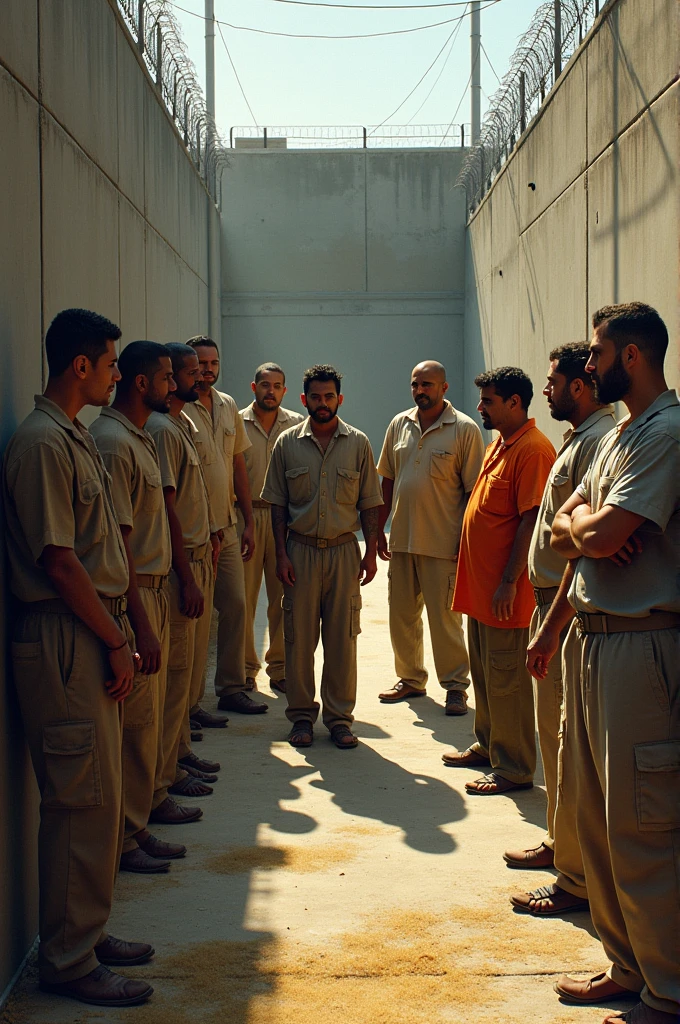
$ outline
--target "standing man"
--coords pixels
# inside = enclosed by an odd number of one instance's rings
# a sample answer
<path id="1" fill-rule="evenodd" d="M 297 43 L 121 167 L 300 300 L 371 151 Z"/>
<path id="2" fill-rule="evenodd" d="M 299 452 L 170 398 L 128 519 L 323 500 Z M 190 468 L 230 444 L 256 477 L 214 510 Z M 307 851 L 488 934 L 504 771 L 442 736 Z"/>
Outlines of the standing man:
<path id="1" fill-rule="evenodd" d="M 676 393 L 667 388 L 663 367 L 669 336 L 657 311 L 640 302 L 604 307 L 594 314 L 588 371 L 593 375 L 601 401 L 624 401 L 629 414 L 601 442 L 585 479 L 558 512 L 553 527 L 553 546 L 573 561 L 569 600 L 576 612 L 565 647 L 565 660 L 570 656 L 576 683 L 572 713 L 566 727 L 572 734 L 576 780 L 576 817 L 593 922 L 611 963 L 607 971 L 584 981 L 562 976 L 554 988 L 568 1002 L 587 1003 L 641 994 L 641 1002 L 626 1014 L 607 1014 L 606 1021 L 623 1020 L 631 1024 L 674 1024 L 680 1013 L 680 875 L 677 868 L 680 845 L 680 644 L 680 405 Z M 552 652 L 556 647 L 556 632 L 565 625 L 565 621 L 553 623 Z"/>
<path id="2" fill-rule="evenodd" d="M 558 591 L 566 565 L 566 559 L 550 547 L 552 524 L 556 513 L 582 481 L 600 440 L 615 424 L 613 407 L 600 403 L 592 378 L 584 369 L 589 358 L 588 342 L 563 345 L 551 351 L 547 384 L 544 391 L 553 420 L 570 422 L 546 486 L 529 550 L 528 569 L 536 600 L 536 607 L 531 622 L 528 666 L 533 675 L 532 648 Z M 522 868 L 547 868 L 556 864 L 560 873 L 556 884 L 511 897 L 514 905 L 537 916 L 587 908 L 587 895 L 575 822 L 574 793 L 566 778 L 560 792 L 559 829 L 556 814 L 558 802 L 558 753 L 561 733 L 563 746 L 571 739 L 562 729 L 563 705 L 568 699 L 560 654 L 551 661 L 547 676 L 534 684 L 537 723 L 547 796 L 547 835 L 540 845 L 531 849 L 505 852 L 504 858 L 508 866 Z M 567 634 L 564 629 L 560 638 L 560 648 Z M 559 849 L 555 840 L 559 832 Z"/>
<path id="3" fill-rule="evenodd" d="M 491 766 L 491 773 L 465 786 L 468 792 L 480 795 L 493 795 L 532 787 L 536 756 L 532 680 L 525 666 L 528 629 L 536 603 L 527 574 L 528 550 L 547 478 L 555 457 L 554 447 L 527 416 L 534 389 L 529 378 L 519 367 L 504 367 L 478 375 L 474 383 L 480 390 L 479 411 L 486 430 L 498 429 L 500 436 L 487 447 L 482 469 L 471 495 L 464 519 L 453 608 L 469 616 L 468 631 L 472 677 L 476 701 L 475 742 L 467 751 L 443 754 L 445 764 L 455 767 Z"/>
<path id="4" fill-rule="evenodd" d="M 281 405 L 286 390 L 284 370 L 276 363 L 265 363 L 257 368 L 251 387 L 255 397 L 253 403 L 240 413 L 251 446 L 244 451 L 244 455 L 252 499 L 254 530 L 254 556 L 244 562 L 246 605 L 245 663 L 246 681 L 250 689 L 255 688 L 257 675 L 261 667 L 254 640 L 254 623 L 259 593 L 264 573 L 268 604 L 269 647 L 265 655 L 266 669 L 272 689 L 285 694 L 285 670 L 282 619 L 282 586 L 276 575 L 276 552 L 271 522 L 270 504 L 260 497 L 274 444 L 283 431 L 303 421 L 302 414 L 285 409 Z M 239 507 L 238 512 L 238 528 L 241 539 L 245 530 L 245 521 Z"/>
<path id="5" fill-rule="evenodd" d="M 378 696 L 383 703 L 393 703 L 425 694 L 427 676 L 424 661 L 422 613 L 426 607 L 438 680 L 446 694 L 446 715 L 466 715 L 469 665 L 461 614 L 451 610 L 464 509 L 481 467 L 484 450 L 481 431 L 471 419 L 455 409 L 445 397 L 448 387 L 444 365 L 430 359 L 417 365 L 411 374 L 411 388 L 416 407 L 396 416 L 388 426 L 378 466 L 381 475 L 384 504 L 380 510 L 379 556 L 390 561 L 389 582 L 389 623 L 398 683 Z M 391 511 L 393 515 L 388 549 L 384 528 Z"/>
<path id="6" fill-rule="evenodd" d="M 219 352 L 216 343 L 208 337 L 198 336 L 187 342 L 196 353 L 203 375 L 198 388 L 199 401 L 190 408 L 189 414 L 193 422 L 216 527 L 221 535 L 219 558 L 214 593 L 214 603 L 218 613 L 217 661 L 215 684 L 219 709 L 244 714 L 266 713 L 268 706 L 249 697 L 245 666 L 246 606 L 244 563 L 252 558 L 254 551 L 254 527 L 250 491 L 244 453 L 250 445 L 234 398 L 215 389 L 220 369 Z M 198 699 L 190 710 L 193 723 L 206 727 L 224 726 L 226 718 L 211 715 L 201 708 L 199 702 L 205 690 L 205 679 Z M 245 523 L 239 539 L 235 505 L 237 499 Z"/>
<path id="7" fill-rule="evenodd" d="M 128 613 L 133 629 L 140 663 L 131 694 L 126 698 L 123 734 L 123 798 L 125 830 L 120 869 L 142 873 L 167 872 L 171 860 L 187 853 L 184 845 L 168 843 L 150 835 L 147 825 L 154 801 L 155 784 L 162 736 L 169 644 L 169 611 L 167 590 L 171 561 L 170 536 L 161 483 L 161 473 L 154 441 L 144 428 L 152 412 L 168 414 L 171 394 L 175 389 L 170 357 L 164 346 L 150 341 L 137 341 L 125 346 L 117 363 L 121 375 L 112 406 L 104 408 L 90 429 L 110 477 L 113 501 L 126 552 L 130 578 L 127 594 Z"/>
<path id="8" fill-rule="evenodd" d="M 13 677 L 41 798 L 39 835 L 40 931 L 39 962 L 40 987 L 45 991 L 100 1005 L 118 1007 L 144 1002 L 154 990 L 145 982 L 130 980 L 106 969 L 105 964 L 123 967 L 149 960 L 155 951 L 149 944 L 122 942 L 102 932 L 109 917 L 122 837 L 121 727 L 123 700 L 131 693 L 134 678 L 133 635 L 125 613 L 129 571 L 106 474 L 92 437 L 76 417 L 85 405 L 107 406 L 119 376 L 115 343 L 122 335 L 116 324 L 89 310 L 68 309 L 55 316 L 44 339 L 49 375 L 47 387 L 8 445 L 4 462 L 3 494 L 11 589 L 17 603 L 12 642 Z"/>
<path id="9" fill-rule="evenodd" d="M 167 793 L 191 796 L 208 795 L 213 791 L 200 776 L 219 770 L 219 763 L 200 759 L 190 749 L 189 710 L 200 691 L 207 661 L 215 567 L 219 545 L 216 531 L 211 525 L 210 508 L 199 455 L 194 441 L 195 427 L 184 406 L 197 401 L 201 371 L 195 351 L 182 343 L 171 343 L 165 347 L 170 354 L 176 389 L 170 396 L 170 413 L 153 412 L 148 421 L 148 428 L 156 443 L 161 469 L 161 479 L 170 531 L 172 554 L 169 594 L 170 608 L 170 646 L 164 719 L 163 772 L 156 796 L 161 802 L 154 808 L 150 820 L 159 823 L 177 824 L 176 802 L 166 803 Z M 200 808 L 181 808 L 183 821 L 198 820 L 202 815 Z"/>
<path id="10" fill-rule="evenodd" d="M 336 413 L 343 400 L 340 373 L 331 365 L 316 365 L 304 372 L 302 402 L 310 414 L 306 421 L 282 433 L 274 447 L 262 495 L 270 503 L 277 556 L 277 574 L 284 586 L 283 608 L 288 709 L 286 715 L 293 724 L 288 740 L 293 747 L 310 747 L 320 704 L 315 700 L 314 655 L 321 633 L 324 650 L 324 664 L 321 685 L 323 720 L 335 745 L 341 749 L 355 748 L 359 740 L 351 733 L 357 681 L 356 638 L 360 631 L 361 587 L 373 579 L 377 570 L 378 509 L 382 502 L 377 473 L 368 437 L 342 421 Z M 361 521 L 367 551 L 362 559 L 355 535 Z"/>

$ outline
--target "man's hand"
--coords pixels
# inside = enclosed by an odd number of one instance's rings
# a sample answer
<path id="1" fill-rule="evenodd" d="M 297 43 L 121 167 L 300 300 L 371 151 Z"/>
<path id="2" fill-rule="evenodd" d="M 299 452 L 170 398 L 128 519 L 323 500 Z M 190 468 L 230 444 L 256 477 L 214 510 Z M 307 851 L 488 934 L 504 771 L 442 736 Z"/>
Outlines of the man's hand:
<path id="1" fill-rule="evenodd" d="M 629 564 L 632 562 L 633 555 L 642 551 L 642 544 L 640 539 L 636 533 L 633 533 L 618 551 L 609 557 L 616 565 L 621 566 Z"/>
<path id="2" fill-rule="evenodd" d="M 113 677 L 105 683 L 109 695 L 117 702 L 123 701 L 132 691 L 135 673 L 139 663 L 139 656 L 133 654 L 127 642 L 122 648 L 107 652 Z"/>
<path id="3" fill-rule="evenodd" d="M 244 562 L 250 561 L 254 555 L 255 545 L 254 523 L 250 521 L 244 525 L 244 529 L 241 538 L 241 555 Z"/>
<path id="4" fill-rule="evenodd" d="M 496 591 L 492 600 L 492 614 L 501 621 L 509 620 L 512 616 L 517 589 L 517 583 L 502 581 Z"/>
<path id="5" fill-rule="evenodd" d="M 139 659 L 139 671 L 146 675 L 151 675 L 156 674 L 160 671 L 161 665 L 161 646 L 158 639 L 152 630 L 146 631 L 137 631 L 135 635 L 137 652 Z"/>
<path id="6" fill-rule="evenodd" d="M 200 589 L 194 580 L 190 579 L 186 583 L 180 584 L 180 607 L 182 612 L 186 617 L 191 619 L 201 617 L 204 612 L 204 598 Z"/>
<path id="7" fill-rule="evenodd" d="M 277 556 L 276 569 L 276 575 L 283 585 L 292 587 L 295 583 L 295 575 L 292 563 L 285 552 L 283 555 Z"/>
<path id="8" fill-rule="evenodd" d="M 361 587 L 369 583 L 373 580 L 377 572 L 377 560 L 374 554 L 372 555 L 366 553 L 361 561 L 360 566 L 359 578 Z"/>
<path id="9" fill-rule="evenodd" d="M 378 554 L 381 559 L 386 561 L 391 559 L 391 553 L 388 548 L 388 541 L 384 531 L 380 531 L 377 542 L 377 548 Z"/>
<path id="10" fill-rule="evenodd" d="M 542 628 L 530 642 L 527 649 L 526 664 L 527 669 L 532 676 L 538 680 L 544 679 L 547 675 L 549 663 L 558 651 L 560 644 L 560 635 L 558 631 Z"/>
<path id="11" fill-rule="evenodd" d="M 214 576 L 216 579 L 218 562 L 223 535 L 223 531 L 218 531 L 210 535 L 212 566 Z"/>

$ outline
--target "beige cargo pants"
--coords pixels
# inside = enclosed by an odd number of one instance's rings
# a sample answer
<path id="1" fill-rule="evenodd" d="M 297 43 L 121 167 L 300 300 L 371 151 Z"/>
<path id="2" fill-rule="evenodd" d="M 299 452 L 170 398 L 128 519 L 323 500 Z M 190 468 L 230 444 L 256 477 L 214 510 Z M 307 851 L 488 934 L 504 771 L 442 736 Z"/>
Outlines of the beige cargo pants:
<path id="1" fill-rule="evenodd" d="M 16 620 L 11 648 L 14 681 L 41 798 L 39 835 L 40 933 L 39 966 L 41 980 L 51 984 L 77 980 L 98 967 L 94 947 L 101 939 L 110 912 L 123 835 L 121 761 L 121 725 L 123 706 L 109 697 L 104 683 L 112 677 L 106 649 L 94 633 L 72 614 L 24 611 Z M 133 643 L 132 631 L 125 615 L 116 620 Z"/>
<path id="2" fill-rule="evenodd" d="M 156 781 L 156 791 L 154 795 L 154 809 L 166 798 L 169 787 L 186 776 L 187 773 L 178 768 L 178 758 L 190 753 L 189 710 L 193 702 L 191 697 L 199 695 L 203 685 L 210 633 L 212 600 L 214 580 L 210 544 L 205 553 L 190 562 L 193 578 L 204 595 L 205 611 L 199 619 L 188 619 L 181 611 L 179 582 L 175 571 L 170 573 L 169 602 L 170 632 L 167 682 L 163 721 L 163 743 L 162 766 Z"/>
<path id="3" fill-rule="evenodd" d="M 162 756 L 162 728 L 166 690 L 170 633 L 168 591 L 139 587 L 139 595 L 150 624 L 161 645 L 161 671 L 154 675 L 136 674 L 132 692 L 125 702 L 122 755 L 123 773 L 123 801 L 125 818 L 123 852 L 130 852 L 138 846 L 135 836 L 146 828 L 154 800 L 159 761 Z"/>
<path id="4" fill-rule="evenodd" d="M 488 626 L 470 617 L 468 623 L 468 636 L 471 671 L 476 703 L 475 726 L 476 741 L 470 748 L 489 758 L 493 771 L 509 781 L 520 783 L 532 781 L 536 765 L 535 724 L 532 679 L 525 666 L 529 632 L 528 628 L 500 628 Z"/>
<path id="5" fill-rule="evenodd" d="M 244 568 L 236 526 L 230 526 L 225 530 L 220 552 L 214 589 L 214 605 L 218 612 L 217 660 L 214 687 L 218 697 L 245 690 L 245 635 L 247 618 Z"/>
<path id="6" fill-rule="evenodd" d="M 462 615 L 452 610 L 457 564 L 455 560 L 424 556 L 401 552 L 392 552 L 389 571 L 389 618 L 391 641 L 395 659 L 395 670 L 398 677 L 417 689 L 425 690 L 428 675 L 424 664 L 423 630 L 422 614 L 425 608 L 427 612 L 435 666 L 440 684 L 443 688 L 464 691 L 469 687 L 469 661 L 464 636 Z"/>
<path id="7" fill-rule="evenodd" d="M 593 922 L 612 966 L 609 973 L 613 980 L 641 996 L 643 1001 L 657 1010 L 678 1016 L 680 1009 L 680 628 L 654 631 L 588 635 L 578 641 L 578 685 L 574 687 L 573 744 L 576 768 L 577 825 Z M 575 621 L 570 630 L 568 644 L 578 628 Z"/>
<path id="8" fill-rule="evenodd" d="M 357 637 L 360 631 L 360 611 L 362 602 L 358 577 L 361 558 L 357 539 L 331 548 L 318 548 L 302 544 L 289 537 L 287 544 L 288 555 L 293 565 L 296 581 L 294 587 L 284 587 L 283 609 L 286 669 L 287 716 L 291 722 L 302 720 L 316 721 L 319 709 L 315 691 L 314 656 L 321 635 L 324 653 L 324 661 L 320 690 L 323 723 L 329 730 L 336 724 L 351 725 L 356 698 L 357 674 Z"/>
<path id="9" fill-rule="evenodd" d="M 285 679 L 284 648 L 282 614 L 283 587 L 276 575 L 276 552 L 271 520 L 271 508 L 253 508 L 255 531 L 255 550 L 253 558 L 243 564 L 247 613 L 245 628 L 245 676 L 256 678 L 261 666 L 260 658 L 256 649 L 254 637 L 254 626 L 260 589 L 264 575 L 267 598 L 267 612 L 269 631 L 269 646 L 264 656 L 267 675 L 271 680 Z M 239 511 L 238 516 L 238 534 L 240 539 L 245 524 Z"/>
<path id="10" fill-rule="evenodd" d="M 543 841 L 548 848 L 554 849 L 554 822 L 557 799 L 558 752 L 560 740 L 563 698 L 563 680 L 561 650 L 549 663 L 547 676 L 543 679 L 533 681 L 538 736 L 543 768 L 547 799 L 547 835 Z M 550 608 L 550 603 L 545 603 L 535 608 L 529 630 L 530 641 L 536 636 Z M 564 641 L 567 630 L 560 638 Z"/>

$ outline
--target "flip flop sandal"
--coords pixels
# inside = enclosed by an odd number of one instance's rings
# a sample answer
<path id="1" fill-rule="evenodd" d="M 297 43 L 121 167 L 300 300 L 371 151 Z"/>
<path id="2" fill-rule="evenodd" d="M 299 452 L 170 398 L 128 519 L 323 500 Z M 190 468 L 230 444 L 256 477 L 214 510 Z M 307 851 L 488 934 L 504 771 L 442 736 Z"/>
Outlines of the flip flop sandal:
<path id="1" fill-rule="evenodd" d="M 512 896 L 509 901 L 518 911 L 536 916 L 544 916 L 557 915 L 589 909 L 589 900 L 570 894 L 554 884 L 542 886 L 534 890 Z"/>
<path id="2" fill-rule="evenodd" d="M 297 748 L 310 747 L 313 742 L 313 725 L 310 721 L 302 720 L 293 725 L 288 737 L 288 741 L 290 745 Z"/>
<path id="3" fill-rule="evenodd" d="M 493 772 L 488 774 L 472 782 L 465 784 L 465 788 L 468 793 L 472 795 L 497 795 L 512 791 L 529 789 L 533 788 L 533 782 L 523 783 L 515 783 L 508 780 Z M 489 786 L 490 788 L 479 788 L 481 783 L 482 786 Z"/>
<path id="4" fill-rule="evenodd" d="M 204 772 L 188 765 L 184 765 L 183 768 L 189 775 L 206 783 L 216 783 L 219 777 L 215 774 Z"/>
<path id="5" fill-rule="evenodd" d="M 330 739 L 338 749 L 354 749 L 358 744 L 358 739 L 351 731 L 347 725 L 336 725 L 330 729 Z M 352 743 L 344 743 L 340 741 L 347 737 L 351 737 Z"/>

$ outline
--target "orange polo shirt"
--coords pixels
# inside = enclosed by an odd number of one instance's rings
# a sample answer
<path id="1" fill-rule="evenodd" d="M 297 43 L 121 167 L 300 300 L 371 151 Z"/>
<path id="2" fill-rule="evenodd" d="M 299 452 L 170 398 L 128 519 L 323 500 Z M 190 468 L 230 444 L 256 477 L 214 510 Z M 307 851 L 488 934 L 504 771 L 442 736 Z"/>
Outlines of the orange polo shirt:
<path id="1" fill-rule="evenodd" d="M 529 626 L 535 603 L 534 594 L 525 568 L 517 584 L 517 593 L 511 619 L 500 621 L 492 615 L 492 601 L 508 561 L 522 514 L 540 505 L 549 473 L 556 456 L 554 447 L 546 436 L 536 428 L 534 419 L 529 419 L 526 424 L 506 441 L 500 437 L 487 447 L 481 471 L 470 497 L 464 516 L 453 605 L 453 610 L 466 614 L 487 625 L 499 628 L 524 628 Z"/>

